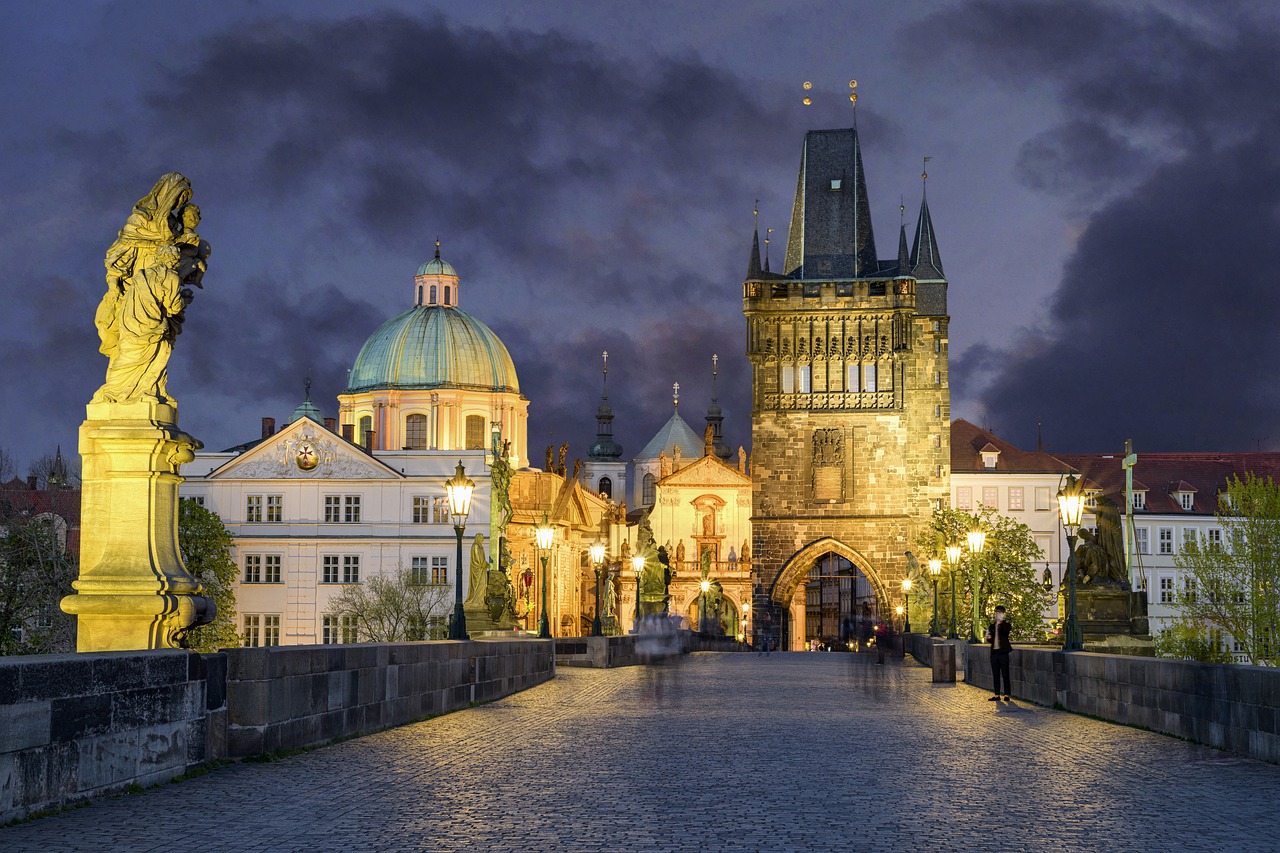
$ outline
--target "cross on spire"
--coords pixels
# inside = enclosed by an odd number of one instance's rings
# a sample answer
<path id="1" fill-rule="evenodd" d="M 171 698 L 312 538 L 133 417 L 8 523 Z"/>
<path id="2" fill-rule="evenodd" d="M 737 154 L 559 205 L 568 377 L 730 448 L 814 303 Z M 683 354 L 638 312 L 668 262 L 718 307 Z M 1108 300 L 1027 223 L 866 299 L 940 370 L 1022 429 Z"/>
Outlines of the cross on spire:
<path id="1" fill-rule="evenodd" d="M 673 384 L 673 403 L 676 409 L 678 410 L 680 384 L 677 382 Z"/>

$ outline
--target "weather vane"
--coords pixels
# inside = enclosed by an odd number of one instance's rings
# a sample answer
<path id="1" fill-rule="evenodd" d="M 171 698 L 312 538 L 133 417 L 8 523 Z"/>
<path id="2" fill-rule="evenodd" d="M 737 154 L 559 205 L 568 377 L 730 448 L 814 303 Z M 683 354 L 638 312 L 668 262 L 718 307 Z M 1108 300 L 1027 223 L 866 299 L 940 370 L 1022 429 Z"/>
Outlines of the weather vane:
<path id="1" fill-rule="evenodd" d="M 858 97 L 856 91 L 851 91 L 849 98 L 856 115 L 856 109 Z M 811 81 L 805 81 L 802 85 L 803 89 L 806 93 L 813 89 L 813 85 Z M 812 105 L 812 98 L 807 94 L 802 98 L 802 103 L 806 106 Z M 857 90 L 857 80 L 850 80 L 848 85 L 851 90 Z"/>

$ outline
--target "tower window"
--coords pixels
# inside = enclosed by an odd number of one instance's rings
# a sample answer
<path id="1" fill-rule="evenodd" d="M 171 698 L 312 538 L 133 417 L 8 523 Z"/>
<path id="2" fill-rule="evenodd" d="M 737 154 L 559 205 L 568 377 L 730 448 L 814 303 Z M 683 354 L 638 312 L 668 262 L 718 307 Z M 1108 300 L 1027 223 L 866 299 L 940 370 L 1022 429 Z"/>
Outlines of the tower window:
<path id="1" fill-rule="evenodd" d="M 612 479 L 606 476 L 599 479 L 597 491 L 600 495 L 606 498 L 612 498 Z"/>
<path id="2" fill-rule="evenodd" d="M 411 414 L 406 417 L 405 428 L 405 448 L 412 450 L 422 450 L 427 449 L 428 417 L 423 414 Z"/>
<path id="3" fill-rule="evenodd" d="M 842 189 L 842 179 L 832 179 L 830 182 L 830 189 L 833 191 L 838 191 Z"/>
<path id="4" fill-rule="evenodd" d="M 437 304 L 438 295 L 437 286 L 433 285 L 429 289 L 430 299 L 430 304 Z"/>
<path id="5" fill-rule="evenodd" d="M 368 446 L 369 435 L 372 431 L 372 417 L 367 415 L 359 418 L 358 424 L 359 442 L 360 446 Z"/>
<path id="6" fill-rule="evenodd" d="M 485 449 L 485 418 L 481 415 L 467 415 L 465 424 L 466 449 Z"/>
<path id="7" fill-rule="evenodd" d="M 653 473 L 646 473 L 643 478 L 642 483 L 642 499 L 641 503 L 646 506 L 654 503 L 656 495 L 656 481 Z"/>
<path id="8" fill-rule="evenodd" d="M 451 304 L 451 288 L 447 284 L 444 288 L 444 304 L 447 305 Z"/>

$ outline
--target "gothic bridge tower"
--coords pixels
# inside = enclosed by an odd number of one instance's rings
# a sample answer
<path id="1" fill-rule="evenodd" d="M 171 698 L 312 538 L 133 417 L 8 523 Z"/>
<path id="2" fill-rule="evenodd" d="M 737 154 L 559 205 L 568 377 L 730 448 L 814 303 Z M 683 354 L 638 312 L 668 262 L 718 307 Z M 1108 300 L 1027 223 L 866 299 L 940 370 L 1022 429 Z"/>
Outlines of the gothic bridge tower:
<path id="1" fill-rule="evenodd" d="M 949 496 L 949 418 L 947 289 L 926 199 L 922 203 L 910 251 L 905 225 L 900 226 L 897 256 L 887 260 L 877 258 L 857 128 L 806 133 L 782 273 L 761 266 L 757 232 L 743 289 L 748 356 L 753 368 L 752 431 L 752 539 L 757 578 L 757 628 L 770 625 L 784 647 L 797 648 L 804 639 L 837 633 L 844 616 L 892 618 L 915 537 Z"/>

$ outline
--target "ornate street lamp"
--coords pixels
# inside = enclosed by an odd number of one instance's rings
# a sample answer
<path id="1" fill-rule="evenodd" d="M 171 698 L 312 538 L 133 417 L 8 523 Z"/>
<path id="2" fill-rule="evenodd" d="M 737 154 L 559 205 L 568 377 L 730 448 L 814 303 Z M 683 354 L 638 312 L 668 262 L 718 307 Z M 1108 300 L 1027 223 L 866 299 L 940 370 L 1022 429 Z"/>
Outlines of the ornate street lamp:
<path id="1" fill-rule="evenodd" d="M 550 639 L 552 635 L 550 630 L 547 607 L 548 561 L 554 539 L 555 529 L 551 526 L 546 511 L 541 522 L 535 529 L 536 547 L 542 564 L 542 595 L 541 612 L 539 622 L 539 638 Z"/>
<path id="2" fill-rule="evenodd" d="M 463 537 L 475 483 L 467 477 L 462 462 L 458 461 L 455 476 L 445 482 L 446 493 L 457 541 L 455 593 L 455 607 L 449 635 L 450 640 L 469 640 L 463 606 L 462 581 Z"/>
<path id="3" fill-rule="evenodd" d="M 589 547 L 590 558 L 594 569 L 595 581 L 595 615 L 592 625 L 592 636 L 603 636 L 600 608 L 600 590 L 601 570 L 606 548 L 603 543 L 598 540 Z"/>
<path id="4" fill-rule="evenodd" d="M 636 586 L 635 622 L 633 630 L 638 634 L 641 615 L 640 597 L 641 585 L 641 575 L 645 566 L 646 557 L 638 555 L 631 558 L 633 570 L 635 574 Z"/>
<path id="5" fill-rule="evenodd" d="M 949 566 L 949 573 L 951 592 L 951 627 L 948 639 L 959 639 L 957 626 L 956 611 L 956 573 L 960 562 L 962 550 L 961 546 L 954 544 L 946 546 L 946 555 Z"/>
<path id="6" fill-rule="evenodd" d="M 905 578 L 902 582 L 902 587 L 904 592 L 905 600 L 904 614 L 905 614 L 903 633 L 911 633 L 909 614 L 909 603 L 910 593 L 912 586 L 912 582 L 911 578 Z"/>
<path id="7" fill-rule="evenodd" d="M 711 585 L 710 581 L 705 579 L 700 582 L 701 594 L 699 601 L 699 624 L 698 631 L 702 632 L 706 630 L 706 606 L 707 595 Z"/>
<path id="8" fill-rule="evenodd" d="M 937 614 L 938 608 L 938 579 L 941 573 L 942 560 L 935 558 L 931 558 L 928 562 L 928 570 L 932 581 L 933 589 L 933 606 L 931 630 L 930 637 L 940 637 Z"/>
<path id="9" fill-rule="evenodd" d="M 1068 578 L 1069 578 L 1066 631 L 1064 651 L 1083 651 L 1083 637 L 1081 627 L 1077 617 L 1076 600 L 1076 556 L 1075 552 L 1077 535 L 1083 514 L 1085 499 L 1083 482 L 1073 475 L 1068 477 L 1057 494 L 1061 519 L 1066 535 L 1068 547 Z"/>
<path id="10" fill-rule="evenodd" d="M 986 533 L 980 528 L 975 528 L 967 533 L 967 541 L 970 554 L 975 558 L 981 555 L 985 547 Z M 972 603 L 970 617 L 970 623 L 971 633 L 968 642 L 977 643 L 976 625 L 980 603 L 978 599 L 978 584 L 975 576 L 973 586 Z"/>

